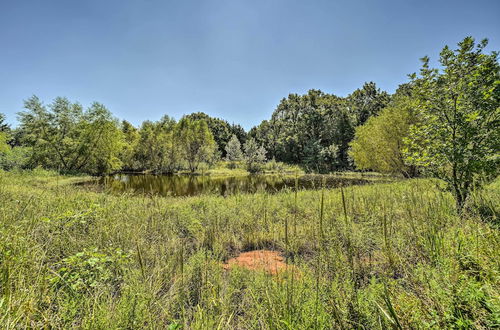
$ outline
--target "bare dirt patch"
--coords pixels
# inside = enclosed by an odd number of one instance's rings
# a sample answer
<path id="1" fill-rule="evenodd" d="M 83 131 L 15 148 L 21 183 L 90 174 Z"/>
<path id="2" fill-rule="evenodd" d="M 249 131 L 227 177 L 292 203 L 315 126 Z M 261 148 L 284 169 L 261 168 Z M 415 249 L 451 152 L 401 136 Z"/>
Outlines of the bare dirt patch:
<path id="1" fill-rule="evenodd" d="M 264 271 L 272 275 L 276 275 L 288 269 L 286 268 L 293 267 L 286 264 L 283 256 L 279 252 L 270 250 L 255 250 L 242 253 L 238 256 L 234 258 L 228 260 L 223 266 L 225 270 L 229 270 L 235 267 L 240 267 L 245 268 L 251 270 L 255 270 Z"/>

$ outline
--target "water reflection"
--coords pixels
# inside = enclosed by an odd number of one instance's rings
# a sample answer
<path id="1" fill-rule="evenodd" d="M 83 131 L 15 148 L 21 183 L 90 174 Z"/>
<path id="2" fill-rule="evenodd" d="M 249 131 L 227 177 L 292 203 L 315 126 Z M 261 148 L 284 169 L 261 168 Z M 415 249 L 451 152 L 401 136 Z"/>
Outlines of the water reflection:
<path id="1" fill-rule="evenodd" d="M 118 174 L 113 176 L 103 177 L 98 180 L 99 186 L 107 190 L 114 192 L 132 192 L 139 193 L 156 194 L 164 196 L 192 196 L 202 194 L 216 194 L 224 196 L 239 193 L 253 193 L 261 191 L 274 192 L 280 191 L 287 188 L 294 189 L 297 179 L 297 185 L 299 189 L 314 189 L 321 188 L 324 181 L 325 188 L 333 188 L 341 186 L 366 184 L 372 181 L 360 178 L 348 178 L 332 176 L 308 175 L 301 176 L 297 178 L 288 176 L 268 175 L 254 175 L 234 177 L 218 177 L 187 175 L 161 175 L 131 174 Z"/>

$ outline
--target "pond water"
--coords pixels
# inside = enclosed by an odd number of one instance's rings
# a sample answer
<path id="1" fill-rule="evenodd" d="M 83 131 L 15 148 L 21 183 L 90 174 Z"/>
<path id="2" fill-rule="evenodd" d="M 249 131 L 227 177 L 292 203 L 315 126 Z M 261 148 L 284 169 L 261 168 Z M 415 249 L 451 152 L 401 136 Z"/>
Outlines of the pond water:
<path id="1" fill-rule="evenodd" d="M 253 193 L 261 191 L 276 192 L 286 189 L 294 189 L 297 184 L 299 190 L 308 189 L 320 189 L 324 183 L 325 188 L 333 188 L 343 186 L 368 184 L 374 181 L 361 178 L 350 178 L 335 176 L 311 175 L 305 175 L 297 177 L 291 176 L 267 175 L 256 175 L 229 177 L 215 177 L 195 175 L 160 175 L 138 174 L 118 174 L 112 176 L 102 177 L 96 181 L 90 183 L 93 184 L 97 183 L 99 187 L 107 191 L 116 192 L 127 192 L 153 194 L 165 196 L 191 196 L 203 194 L 215 194 L 224 196 L 239 193 Z"/>

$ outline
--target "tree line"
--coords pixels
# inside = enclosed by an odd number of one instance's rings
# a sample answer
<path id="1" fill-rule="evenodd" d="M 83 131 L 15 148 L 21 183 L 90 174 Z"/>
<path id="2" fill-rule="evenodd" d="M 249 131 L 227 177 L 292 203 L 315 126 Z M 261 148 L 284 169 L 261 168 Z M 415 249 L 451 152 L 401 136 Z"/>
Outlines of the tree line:
<path id="1" fill-rule="evenodd" d="M 369 82 L 344 98 L 313 89 L 303 95 L 291 94 L 281 100 L 269 119 L 262 122 L 247 133 L 241 126 L 201 113 L 186 115 L 178 121 L 166 116 L 156 122 L 145 121 L 138 129 L 126 121 L 118 122 L 102 104 L 94 103 L 85 111 L 81 105 L 59 97 L 46 107 L 35 95 L 25 101 L 25 111 L 19 113 L 19 127 L 13 130 L 4 123 L 4 117 L 0 116 L 0 167 L 7 168 L 22 164 L 26 167 L 42 166 L 66 172 L 84 172 L 94 174 L 104 174 L 119 170 L 147 170 L 159 173 L 173 173 L 183 170 L 195 171 L 203 164 L 210 165 L 224 158 L 232 164 L 244 160 L 249 171 L 257 173 L 266 159 L 298 165 L 310 172 L 326 172 L 357 169 L 375 171 L 413 177 L 420 174 L 436 176 L 447 182 L 457 199 L 457 205 L 463 205 L 472 186 L 498 175 L 500 156 L 500 80 L 498 52 L 484 53 L 488 40 L 477 42 L 468 36 L 453 50 L 446 46 L 439 55 L 440 68 L 431 68 L 428 57 L 422 58 L 423 64 L 419 74 L 413 74 L 391 95 Z"/>
<path id="2" fill-rule="evenodd" d="M 222 159 L 227 160 L 232 167 L 244 160 L 249 172 L 258 172 L 266 159 L 300 166 L 309 172 L 325 172 L 354 169 L 353 159 L 349 155 L 350 143 L 354 137 L 356 128 L 381 111 L 389 102 L 391 95 L 377 88 L 374 82 L 369 82 L 345 98 L 340 97 L 317 90 L 311 90 L 305 95 L 291 94 L 280 102 L 270 119 L 253 128 L 247 133 L 242 127 L 200 112 L 186 115 L 177 122 L 169 116 L 165 116 L 158 121 L 146 121 L 138 128 L 124 120 L 120 122 L 100 103 L 94 103 L 86 110 L 78 103 L 59 96 L 47 106 L 35 95 L 24 102 L 25 110 L 18 114 L 20 126 L 11 132 L 10 144 L 16 147 L 0 161 L 5 169 L 19 161 L 27 167 L 41 166 L 65 172 L 81 172 L 99 175 L 121 170 L 130 171 L 151 171 L 157 173 L 175 173 L 183 170 L 196 171 L 200 165 L 211 165 Z"/>
<path id="3" fill-rule="evenodd" d="M 99 103 L 94 103 L 85 110 L 80 104 L 59 96 L 46 106 L 37 96 L 32 96 L 24 102 L 25 110 L 18 114 L 20 125 L 14 130 L 4 123 L 6 117 L 0 116 L 0 168 L 9 169 L 16 167 L 26 168 L 41 167 L 58 170 L 63 173 L 86 173 L 94 175 L 103 175 L 119 171 L 145 171 L 164 174 L 182 171 L 194 172 L 205 166 L 210 166 L 222 159 L 228 160 L 232 165 L 243 161 L 250 172 L 259 172 L 265 159 L 265 150 L 251 138 L 247 140 L 247 134 L 240 125 L 231 125 L 226 121 L 211 117 L 203 113 L 194 113 L 183 117 L 178 121 L 166 115 L 157 121 L 145 121 L 138 129 L 125 120 L 119 122 L 105 106 Z"/>
<path id="4" fill-rule="evenodd" d="M 326 172 L 346 170 L 355 168 L 352 159 L 349 155 L 349 145 L 355 134 L 355 129 L 366 122 L 368 118 L 377 114 L 389 103 L 390 97 L 388 93 L 377 88 L 375 83 L 369 82 L 346 97 L 341 97 L 318 90 L 311 90 L 305 95 L 290 94 L 287 98 L 282 99 L 269 120 L 265 120 L 259 125 L 250 130 L 249 136 L 254 137 L 258 143 L 263 145 L 267 152 L 267 156 L 286 163 L 296 164 L 311 172 Z"/>

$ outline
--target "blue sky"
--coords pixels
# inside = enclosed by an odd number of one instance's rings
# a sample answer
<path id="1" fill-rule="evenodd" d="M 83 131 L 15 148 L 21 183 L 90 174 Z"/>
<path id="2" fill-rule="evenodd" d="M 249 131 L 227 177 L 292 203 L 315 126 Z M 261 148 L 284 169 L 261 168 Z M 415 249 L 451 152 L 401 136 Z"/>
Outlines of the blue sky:
<path id="1" fill-rule="evenodd" d="M 367 81 L 374 81 L 381 88 L 391 92 L 420 66 L 419 58 L 428 54 L 434 61 L 445 44 L 453 46 L 467 35 L 480 39 L 487 37 L 490 41 L 488 50 L 500 50 L 500 0 L 453 1 L 401 0 L 395 1 L 345 0 L 247 0 L 175 1 L 145 0 L 141 1 L 109 0 L 61 1 L 49 0 L 0 0 L 0 112 L 5 113 L 10 123 L 16 124 L 16 113 L 22 109 L 24 100 L 35 93 L 47 103 L 57 96 L 65 96 L 86 106 L 93 101 L 103 102 L 119 119 L 126 119 L 137 125 L 144 120 L 158 120 L 164 113 L 179 119 L 184 114 L 200 111 L 243 125 L 247 129 L 268 118 L 281 99 L 291 93 L 303 93 L 312 88 L 343 96 L 348 94 Z"/>

